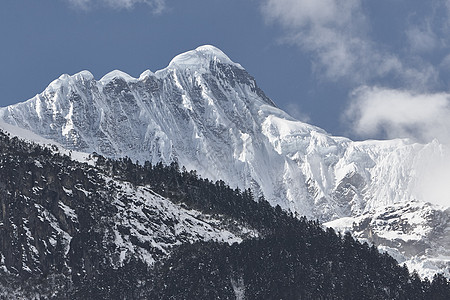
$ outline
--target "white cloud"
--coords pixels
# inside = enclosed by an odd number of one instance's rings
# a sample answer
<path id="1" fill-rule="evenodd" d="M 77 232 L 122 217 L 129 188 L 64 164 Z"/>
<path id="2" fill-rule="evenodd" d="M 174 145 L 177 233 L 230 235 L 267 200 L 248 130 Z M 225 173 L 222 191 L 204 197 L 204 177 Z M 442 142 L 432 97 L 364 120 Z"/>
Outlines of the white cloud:
<path id="1" fill-rule="evenodd" d="M 148 6 L 152 9 L 154 13 L 161 13 L 165 8 L 165 0 L 67 0 L 70 4 L 77 8 L 87 10 L 93 8 L 93 7 L 104 6 L 116 9 L 132 9 L 136 5 L 140 4 L 144 4 Z"/>
<path id="2" fill-rule="evenodd" d="M 267 17 L 280 22 L 287 27 L 301 27 L 310 25 L 317 26 L 327 26 L 331 25 L 340 27 L 349 23 L 353 15 L 359 10 L 360 0 L 344 0 L 340 1 L 332 0 L 325 0 L 321 1 L 311 0 L 268 0 L 263 5 L 263 11 Z"/>
<path id="3" fill-rule="evenodd" d="M 311 120 L 308 114 L 304 112 L 298 103 L 294 102 L 290 102 L 286 104 L 285 111 L 289 113 L 289 115 L 300 121 L 307 123 L 311 121 Z"/>
<path id="4" fill-rule="evenodd" d="M 89 5 L 91 4 L 91 0 L 65 0 L 70 3 L 73 7 L 83 9 L 88 9 Z"/>
<path id="5" fill-rule="evenodd" d="M 362 0 L 266 0 L 262 6 L 263 14 L 269 22 L 280 23 L 287 32 L 284 41 L 298 45 L 300 49 L 312 55 L 313 59 L 313 69 L 315 73 L 335 82 L 344 79 L 353 84 L 366 84 L 378 80 L 382 80 L 389 76 L 408 87 L 423 88 L 435 85 L 439 74 L 434 66 L 416 57 L 406 60 L 379 43 L 370 38 L 370 21 L 364 12 Z M 416 28 L 410 28 L 410 43 L 422 51 L 432 48 L 435 41 L 432 31 L 420 30 Z M 418 32 L 421 36 L 415 36 Z"/>
<path id="6" fill-rule="evenodd" d="M 437 46 L 439 42 L 437 37 L 431 28 L 432 27 L 428 24 L 423 28 L 416 26 L 411 26 L 406 32 L 406 34 L 410 44 L 412 50 L 420 53 L 433 51 Z"/>
<path id="7" fill-rule="evenodd" d="M 355 30 L 364 25 L 364 18 L 359 12 L 360 0 L 345 0 L 341 1 L 333 0 L 315 1 L 317 0 L 267 0 L 263 6 L 263 12 L 267 19 L 272 22 L 278 22 L 284 26 L 289 32 L 288 36 L 285 40 L 298 45 L 304 50 L 312 52 L 316 54 L 318 60 L 315 66 L 317 70 L 321 69 L 328 77 L 335 79 L 344 76 L 349 73 L 355 64 L 354 48 L 364 47 L 364 42 L 358 38 L 358 34 L 350 34 Z M 357 23 L 361 26 L 353 26 L 353 22 Z"/>
<path id="8" fill-rule="evenodd" d="M 355 133 L 362 137 L 367 138 L 379 137 L 383 135 L 388 138 L 405 137 L 412 138 L 422 142 L 428 142 L 436 138 L 441 142 L 450 143 L 450 94 L 446 93 L 424 94 L 418 94 L 410 91 L 368 87 L 363 87 L 353 91 L 351 99 L 351 103 L 346 113 L 347 120 L 349 121 Z"/>
<path id="9" fill-rule="evenodd" d="M 447 72 L 450 71 L 450 54 L 448 54 L 448 55 L 444 57 L 440 63 L 440 68 Z"/>

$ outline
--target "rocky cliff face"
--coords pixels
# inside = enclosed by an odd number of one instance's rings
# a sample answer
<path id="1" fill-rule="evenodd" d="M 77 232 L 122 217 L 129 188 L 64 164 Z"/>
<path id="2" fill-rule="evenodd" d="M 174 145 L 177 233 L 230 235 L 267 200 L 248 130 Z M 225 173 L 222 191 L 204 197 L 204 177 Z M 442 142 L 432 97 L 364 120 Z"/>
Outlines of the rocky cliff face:
<path id="1" fill-rule="evenodd" d="M 435 141 L 429 144 L 417 144 L 404 140 L 355 142 L 345 138 L 331 136 L 319 128 L 297 121 L 275 106 L 258 87 L 254 79 L 238 64 L 233 62 L 216 47 L 203 46 L 173 58 L 167 68 L 156 72 L 146 71 L 137 79 L 119 71 L 113 71 L 97 81 L 87 70 L 72 76 L 64 75 L 50 84 L 44 92 L 25 102 L 0 109 L 0 117 L 4 122 L 26 129 L 60 144 L 67 149 L 88 152 L 95 152 L 111 157 L 129 157 L 133 160 L 168 163 L 176 161 L 190 170 L 195 170 L 202 176 L 213 180 L 222 179 L 232 187 L 251 188 L 257 196 L 264 196 L 273 206 L 278 205 L 289 211 L 325 222 L 350 217 L 355 218 L 414 201 L 423 202 L 433 201 L 431 190 L 440 188 L 434 184 L 440 173 L 429 172 L 436 166 L 445 165 L 449 149 Z M 443 208 L 433 206 L 433 210 L 449 215 Z M 432 226 L 428 222 L 422 226 Z"/>

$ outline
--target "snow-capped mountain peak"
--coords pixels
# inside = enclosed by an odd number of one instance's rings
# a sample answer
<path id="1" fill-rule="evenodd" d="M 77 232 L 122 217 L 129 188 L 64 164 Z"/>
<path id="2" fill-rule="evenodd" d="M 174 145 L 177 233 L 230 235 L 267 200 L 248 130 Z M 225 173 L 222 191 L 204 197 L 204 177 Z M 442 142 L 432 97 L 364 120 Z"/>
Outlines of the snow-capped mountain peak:
<path id="1" fill-rule="evenodd" d="M 208 68 L 211 61 L 223 64 L 227 64 L 243 69 L 241 65 L 232 61 L 228 56 L 219 49 L 214 46 L 210 45 L 204 45 L 198 47 L 194 50 L 189 51 L 178 55 L 173 58 L 169 64 L 168 68 L 177 68 L 175 67 L 184 68 L 193 67 L 198 70 L 200 66 Z"/>
<path id="2" fill-rule="evenodd" d="M 66 74 L 62 74 L 59 78 L 51 82 L 47 88 L 46 91 L 55 91 L 59 89 L 63 86 L 72 85 L 79 83 L 86 82 L 92 80 L 94 80 L 94 77 L 92 73 L 86 70 L 84 70 L 72 75 Z"/>
<path id="3" fill-rule="evenodd" d="M 126 73 L 122 71 L 118 70 L 113 70 L 102 77 L 102 78 L 98 81 L 106 84 L 107 83 L 114 79 L 119 78 L 128 82 L 129 81 L 136 81 L 137 79 Z"/>
<path id="4" fill-rule="evenodd" d="M 257 85 L 253 77 L 214 46 L 201 46 L 196 49 L 176 56 L 165 69 L 153 73 L 147 70 L 136 78 L 120 71 L 112 71 L 97 81 L 87 70 L 71 76 L 65 74 L 50 84 L 44 92 L 25 102 L 0 109 L 0 118 L 5 122 L 31 131 L 45 138 L 55 141 L 69 149 L 86 152 L 95 152 L 111 157 L 129 157 L 133 160 L 170 163 L 175 160 L 189 170 L 196 170 L 201 176 L 214 180 L 223 180 L 233 187 L 251 188 L 256 196 L 263 196 L 272 204 L 300 215 L 327 221 L 370 213 L 382 207 L 413 201 L 428 202 L 434 200 L 425 191 L 432 186 L 424 183 L 433 182 L 433 172 L 426 172 L 429 165 L 443 165 L 449 155 L 447 147 L 436 142 L 425 145 L 413 143 L 407 140 L 354 142 L 345 138 L 331 136 L 321 129 L 296 120 L 278 108 Z"/>
<path id="5" fill-rule="evenodd" d="M 426 200 L 418 189 L 417 173 L 423 169 L 423 159 L 429 155 L 446 155 L 442 145 L 435 142 L 428 145 L 414 144 L 406 140 L 354 142 L 345 138 L 331 136 L 321 129 L 296 120 L 275 106 L 258 87 L 253 77 L 214 46 L 201 46 L 196 49 L 176 56 L 165 69 L 153 73 L 147 69 L 137 79 L 119 70 L 110 72 L 97 81 L 89 71 L 83 71 L 71 76 L 66 74 L 51 83 L 44 92 L 25 102 L 0 109 L 0 115 L 4 122 L 32 131 L 46 138 L 53 140 L 70 149 L 98 153 L 114 157 L 128 156 L 136 160 L 169 163 L 174 160 L 208 178 L 224 180 L 234 186 L 253 189 L 257 195 L 263 195 L 274 204 L 280 204 L 283 208 L 326 221 L 356 214 L 384 205 L 413 200 Z"/>

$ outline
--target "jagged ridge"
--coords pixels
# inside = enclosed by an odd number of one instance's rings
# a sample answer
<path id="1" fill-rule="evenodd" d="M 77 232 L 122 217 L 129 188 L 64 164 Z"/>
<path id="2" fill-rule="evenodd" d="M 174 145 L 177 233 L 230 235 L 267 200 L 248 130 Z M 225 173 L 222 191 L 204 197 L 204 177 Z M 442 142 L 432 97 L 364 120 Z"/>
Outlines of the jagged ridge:
<path id="1" fill-rule="evenodd" d="M 134 160 L 169 163 L 174 161 L 212 180 L 222 179 L 233 187 L 251 188 L 257 196 L 263 195 L 272 204 L 302 215 L 327 221 L 373 213 L 379 208 L 414 201 L 432 201 L 424 191 L 429 190 L 433 175 L 428 172 L 435 166 L 444 166 L 449 150 L 435 141 L 427 145 L 415 144 L 406 140 L 354 142 L 345 138 L 331 136 L 319 128 L 297 121 L 276 107 L 257 86 L 255 81 L 240 65 L 233 62 L 220 50 L 212 46 L 203 46 L 174 58 L 167 68 L 156 72 L 146 71 L 137 79 L 119 71 L 112 71 L 97 82 L 87 70 L 72 76 L 64 75 L 50 84 L 44 92 L 26 102 L 0 109 L 0 116 L 6 122 L 32 131 L 46 138 L 53 140 L 70 149 L 88 152 L 95 152 L 111 157 L 130 157 Z M 443 227 L 448 226 L 448 218 L 443 218 Z M 434 210 L 444 210 L 433 206 Z"/>

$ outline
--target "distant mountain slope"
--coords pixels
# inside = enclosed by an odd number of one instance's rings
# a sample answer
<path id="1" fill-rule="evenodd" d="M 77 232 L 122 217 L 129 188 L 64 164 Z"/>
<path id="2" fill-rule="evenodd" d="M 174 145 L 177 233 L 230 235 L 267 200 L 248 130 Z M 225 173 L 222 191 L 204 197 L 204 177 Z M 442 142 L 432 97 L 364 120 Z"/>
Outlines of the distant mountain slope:
<path id="1" fill-rule="evenodd" d="M 367 299 L 447 299 L 450 294 L 450 284 L 443 276 L 435 276 L 434 281 L 422 281 L 387 255 L 378 253 L 377 248 L 356 242 L 348 233 L 343 237 L 336 235 L 332 229 L 323 230 L 319 223 L 296 218 L 278 208 L 273 208 L 263 199 L 255 202 L 250 190 L 242 191 L 230 189 L 223 181 L 213 182 L 199 178 L 195 172 L 180 171 L 176 162 L 168 166 L 147 164 L 143 166 L 134 164 L 128 159 L 112 160 L 99 156 L 91 157 L 90 164 L 74 161 L 69 156 L 58 154 L 58 149 L 45 148 L 9 137 L 0 131 L 0 298 L 5 299 L 209 299 L 269 299 L 319 298 L 354 299 L 367 295 Z"/>
<path id="2" fill-rule="evenodd" d="M 407 205 L 411 202 L 434 202 L 434 197 L 443 197 L 434 191 L 442 187 L 442 169 L 448 167 L 449 149 L 435 141 L 428 144 L 419 144 L 404 140 L 354 142 L 345 138 L 331 136 L 321 129 L 295 120 L 277 107 L 258 87 L 254 79 L 238 64 L 233 62 L 220 50 L 212 46 L 203 46 L 175 57 L 165 69 L 156 72 L 146 71 L 137 79 L 119 71 L 113 71 L 97 81 L 87 70 L 71 76 L 65 74 L 50 84 L 44 92 L 25 102 L 0 109 L 0 118 L 5 122 L 33 132 L 38 135 L 56 142 L 69 149 L 118 158 L 128 156 L 133 160 L 169 163 L 173 161 L 211 180 L 223 180 L 232 187 L 249 188 L 258 196 L 263 196 L 273 205 L 280 205 L 283 209 L 324 222 L 376 214 L 376 210 Z M 427 243 L 419 254 L 433 270 L 436 264 L 433 260 L 439 257 L 436 268 L 449 267 L 450 259 L 448 239 L 435 238 L 442 251 L 431 256 L 423 256 L 431 244 Z M 424 237 L 433 230 L 433 226 L 448 227 L 449 211 L 439 206 L 429 206 L 435 213 L 424 223 Z M 405 245 L 390 239 L 388 245 Z M 405 259 L 409 264 L 411 256 L 405 252 Z M 432 219 L 440 214 L 446 217 Z M 384 227 L 384 231 L 391 231 L 390 227 Z"/>

